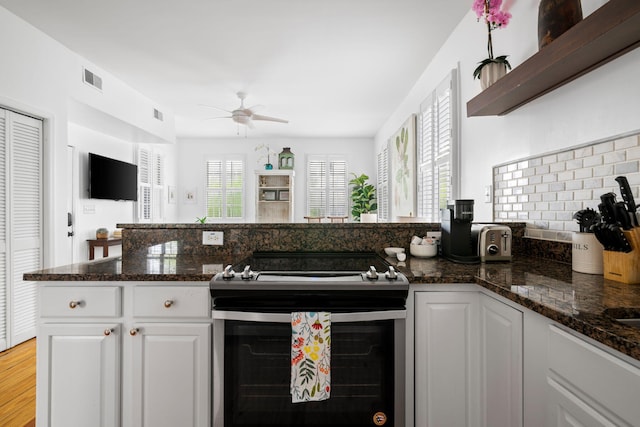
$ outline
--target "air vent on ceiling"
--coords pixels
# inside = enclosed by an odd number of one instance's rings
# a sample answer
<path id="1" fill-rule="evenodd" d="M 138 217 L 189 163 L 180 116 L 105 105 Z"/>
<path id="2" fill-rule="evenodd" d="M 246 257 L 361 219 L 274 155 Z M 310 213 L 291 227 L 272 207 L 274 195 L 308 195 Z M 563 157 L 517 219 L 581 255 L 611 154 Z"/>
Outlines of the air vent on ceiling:
<path id="1" fill-rule="evenodd" d="M 153 117 L 158 120 L 161 121 L 163 121 L 163 112 L 155 108 L 153 110 Z"/>
<path id="2" fill-rule="evenodd" d="M 102 78 L 96 74 L 85 68 L 83 68 L 83 81 L 86 83 L 99 90 L 102 90 Z"/>

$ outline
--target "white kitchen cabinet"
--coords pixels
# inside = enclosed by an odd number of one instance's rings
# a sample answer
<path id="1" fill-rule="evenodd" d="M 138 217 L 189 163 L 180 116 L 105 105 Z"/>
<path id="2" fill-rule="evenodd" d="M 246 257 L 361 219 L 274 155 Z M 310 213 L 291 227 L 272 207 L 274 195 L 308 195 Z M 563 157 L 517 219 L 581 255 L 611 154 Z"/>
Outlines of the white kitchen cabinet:
<path id="1" fill-rule="evenodd" d="M 640 390 L 640 369 L 616 356 L 611 352 L 604 350 L 573 333 L 564 330 L 554 325 L 549 325 L 548 333 L 547 411 L 547 426 L 640 426 L 640 406 L 638 402 Z"/>
<path id="2" fill-rule="evenodd" d="M 523 338 L 522 334 L 523 322 L 523 313 L 496 299 L 481 293 L 480 298 L 479 322 L 480 330 L 480 393 L 481 423 L 482 427 L 519 427 L 523 425 Z"/>
<path id="3" fill-rule="evenodd" d="M 120 426 L 120 339 L 121 325 L 117 323 L 101 323 L 73 324 L 53 323 L 41 325 L 38 330 L 37 345 L 37 402 L 36 421 L 38 427 L 115 427 Z"/>
<path id="4" fill-rule="evenodd" d="M 160 323 L 134 323 L 125 338 L 125 359 L 131 364 L 125 368 L 126 388 L 123 410 L 131 426 L 147 427 L 174 426 L 196 427 L 209 425 L 210 390 L 211 386 L 210 366 L 211 325 L 203 323 L 174 324 Z"/>
<path id="5" fill-rule="evenodd" d="M 256 223 L 290 223 L 294 221 L 294 170 L 262 170 L 256 172 Z"/>
<path id="6" fill-rule="evenodd" d="M 37 427 L 77 426 L 108 427 L 210 427 L 211 373 L 211 314 L 208 282 L 86 282 L 78 286 L 62 282 L 41 282 L 37 361 Z"/>
<path id="7" fill-rule="evenodd" d="M 478 384 L 478 360 L 477 356 L 478 340 L 478 292 L 415 292 L 415 426 L 479 426 L 479 408 L 477 396 Z"/>

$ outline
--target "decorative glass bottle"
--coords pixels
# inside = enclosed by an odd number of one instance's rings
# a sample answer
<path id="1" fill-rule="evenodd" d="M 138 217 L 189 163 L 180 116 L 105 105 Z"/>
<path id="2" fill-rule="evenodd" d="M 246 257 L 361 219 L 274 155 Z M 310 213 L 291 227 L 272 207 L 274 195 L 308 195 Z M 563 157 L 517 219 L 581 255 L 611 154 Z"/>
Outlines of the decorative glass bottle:
<path id="1" fill-rule="evenodd" d="M 284 147 L 282 152 L 278 156 L 278 165 L 279 169 L 294 169 L 294 154 L 290 151 L 290 147 Z"/>

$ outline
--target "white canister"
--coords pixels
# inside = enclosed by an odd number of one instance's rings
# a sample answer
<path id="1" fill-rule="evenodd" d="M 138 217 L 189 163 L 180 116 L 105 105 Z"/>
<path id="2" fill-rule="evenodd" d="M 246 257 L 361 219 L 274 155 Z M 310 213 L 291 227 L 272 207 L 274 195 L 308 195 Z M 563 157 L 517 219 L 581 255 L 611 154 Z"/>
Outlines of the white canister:
<path id="1" fill-rule="evenodd" d="M 596 238 L 594 233 L 575 232 L 573 233 L 572 256 L 572 269 L 577 272 L 592 274 L 603 274 L 603 246 Z"/>

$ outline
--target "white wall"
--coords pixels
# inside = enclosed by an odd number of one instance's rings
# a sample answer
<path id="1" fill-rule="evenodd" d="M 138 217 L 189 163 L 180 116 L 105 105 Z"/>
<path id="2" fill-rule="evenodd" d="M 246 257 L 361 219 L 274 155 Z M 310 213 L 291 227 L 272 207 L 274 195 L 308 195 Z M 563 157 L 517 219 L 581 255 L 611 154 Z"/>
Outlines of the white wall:
<path id="1" fill-rule="evenodd" d="M 67 160 L 68 122 L 72 116 L 76 122 L 127 141 L 148 143 L 173 142 L 174 138 L 173 116 L 171 111 L 151 101 L 108 73 L 75 54 L 56 41 L 0 6 L 0 51 L 2 55 L 2 65 L 0 69 L 0 105 L 44 119 L 44 224 L 44 267 L 60 265 L 71 262 L 71 252 L 68 247 L 66 202 L 72 190 L 66 185 Z M 82 82 L 82 66 L 88 66 L 103 77 L 104 89 L 100 92 Z M 159 122 L 151 118 L 154 106 L 164 111 L 165 122 Z"/>
<path id="2" fill-rule="evenodd" d="M 130 163 L 136 163 L 136 153 L 139 144 L 135 144 L 73 123 L 69 123 L 68 135 L 69 145 L 75 148 L 76 183 L 78 183 L 73 196 L 75 208 L 74 228 L 75 232 L 74 241 L 74 262 L 88 261 L 88 248 L 87 239 L 95 239 L 95 233 L 98 228 L 103 227 L 107 228 L 111 234 L 116 227 L 116 223 L 130 223 L 137 222 L 137 204 L 132 201 L 121 201 L 90 199 L 88 195 L 88 152 Z M 145 144 L 146 148 L 165 157 L 166 173 L 165 177 L 167 185 L 175 185 L 176 178 L 175 163 L 175 145 L 161 144 Z M 164 207 L 165 217 L 162 222 L 175 222 L 177 214 L 177 204 L 168 204 L 165 196 L 162 201 Z M 122 253 L 119 245 L 109 248 L 109 256 L 118 256 Z M 96 248 L 96 259 L 102 257 L 101 248 Z"/>
<path id="3" fill-rule="evenodd" d="M 378 152 L 390 135 L 397 130 L 410 114 L 418 112 L 420 103 L 445 76 L 449 70 L 458 66 L 460 71 L 461 135 L 461 198 L 475 199 L 475 220 L 492 221 L 492 205 L 483 203 L 484 187 L 492 183 L 491 171 L 493 166 L 517 159 L 638 131 L 640 127 L 638 116 L 640 109 L 640 84 L 637 75 L 640 65 L 640 49 L 635 50 L 504 116 L 466 118 L 466 102 L 480 92 L 479 82 L 472 79 L 472 74 L 478 62 L 486 57 L 486 27 L 477 21 L 474 13 L 470 11 L 460 23 L 402 103 L 380 129 L 375 138 Z M 513 2 L 511 10 L 513 17 L 508 27 L 492 32 L 495 56 L 508 54 L 512 67 L 517 66 L 537 51 L 537 0 L 519 0 Z M 603 4 L 604 0 L 582 0 L 584 17 Z"/>
<path id="4" fill-rule="evenodd" d="M 294 207 L 295 222 L 304 222 L 305 209 L 306 157 L 315 154 L 340 155 L 347 159 L 349 171 L 358 174 L 365 173 L 371 177 L 371 182 L 376 183 L 376 157 L 372 139 L 297 139 L 293 140 L 281 139 L 257 139 L 238 137 L 239 138 L 210 140 L 200 139 L 186 139 L 178 141 L 178 222 L 190 223 L 205 215 L 205 207 L 203 196 L 205 177 L 205 161 L 217 153 L 240 154 L 245 156 L 247 168 L 247 188 L 245 192 L 246 222 L 255 222 L 255 170 L 262 169 L 265 162 L 259 158 L 264 155 L 264 150 L 257 151 L 254 149 L 262 144 L 269 145 L 270 149 L 277 153 L 281 152 L 283 147 L 290 147 L 295 156 Z M 184 190 L 197 188 L 197 204 L 185 204 L 183 200 Z M 271 162 L 277 166 L 277 158 L 271 157 Z"/>

